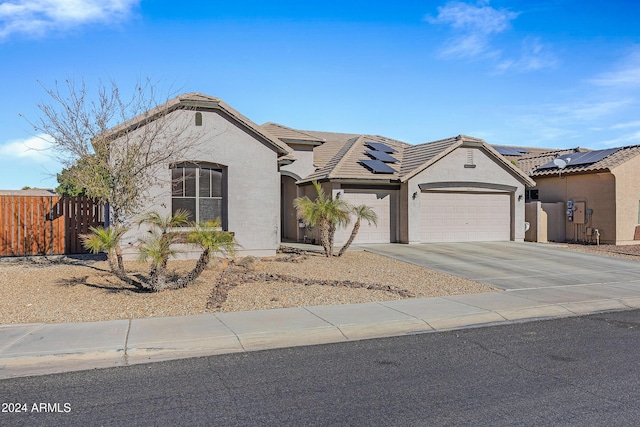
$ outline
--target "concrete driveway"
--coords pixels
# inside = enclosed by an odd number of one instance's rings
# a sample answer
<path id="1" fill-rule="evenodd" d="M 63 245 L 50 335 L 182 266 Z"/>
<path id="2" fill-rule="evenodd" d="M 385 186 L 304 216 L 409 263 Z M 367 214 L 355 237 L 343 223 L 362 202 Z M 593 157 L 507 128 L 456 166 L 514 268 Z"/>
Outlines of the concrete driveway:
<path id="1" fill-rule="evenodd" d="M 543 244 L 515 242 L 474 242 L 472 243 L 437 243 L 412 245 L 400 244 L 381 244 L 359 245 L 361 249 L 459 276 L 507 290 L 560 287 L 578 285 L 614 285 L 618 288 L 627 286 L 631 289 L 637 290 L 640 285 L 640 262 L 577 252 Z"/>

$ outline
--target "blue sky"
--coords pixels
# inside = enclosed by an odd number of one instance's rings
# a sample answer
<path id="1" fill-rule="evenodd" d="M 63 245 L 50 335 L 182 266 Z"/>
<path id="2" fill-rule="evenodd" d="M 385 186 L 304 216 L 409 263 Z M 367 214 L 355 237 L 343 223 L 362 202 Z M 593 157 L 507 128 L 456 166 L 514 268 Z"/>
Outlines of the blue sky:
<path id="1" fill-rule="evenodd" d="M 0 0 L 0 189 L 18 189 L 22 187 L 54 187 L 60 166 L 47 154 L 45 141 L 37 137 L 24 117 L 35 121 L 39 117 L 38 103 L 48 101 L 43 88 L 67 79 L 84 80 L 90 85 L 113 78 L 126 92 L 136 81 L 151 78 L 165 93 L 200 92 L 221 98 L 258 124 L 271 121 L 299 129 L 378 134 L 415 144 L 462 134 L 483 138 L 490 143 L 542 147 L 586 147 L 596 149 L 640 143 L 640 2 L 575 0 L 469 1 L 368 1 L 330 0 L 288 1 L 62 0 Z"/>

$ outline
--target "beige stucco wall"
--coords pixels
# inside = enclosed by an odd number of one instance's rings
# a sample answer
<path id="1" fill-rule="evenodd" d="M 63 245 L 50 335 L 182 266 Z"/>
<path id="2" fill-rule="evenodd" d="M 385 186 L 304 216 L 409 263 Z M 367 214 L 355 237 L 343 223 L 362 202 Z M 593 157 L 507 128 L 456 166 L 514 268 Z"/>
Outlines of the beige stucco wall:
<path id="1" fill-rule="evenodd" d="M 529 230 L 525 232 L 525 241 L 532 242 L 547 242 L 546 221 L 542 214 L 541 203 L 539 202 L 529 202 L 525 204 L 525 219 L 530 225 Z"/>
<path id="2" fill-rule="evenodd" d="M 555 242 L 561 242 L 565 241 L 566 235 L 566 222 L 565 224 L 566 207 L 564 202 L 558 202 L 556 203 L 541 203 L 541 208 L 540 221 L 544 222 L 546 230 L 545 229 L 546 241 Z"/>
<path id="3" fill-rule="evenodd" d="M 228 230 L 234 233 L 240 248 L 238 255 L 246 255 L 265 256 L 274 255 L 279 244 L 280 208 L 280 177 L 277 164 L 277 155 L 274 149 L 263 142 L 245 128 L 217 112 L 207 111 L 202 112 L 203 119 L 202 126 L 195 126 L 195 112 L 179 110 L 171 113 L 169 117 L 179 126 L 189 126 L 192 131 L 193 142 L 181 158 L 171 159 L 171 162 L 192 161 L 217 163 L 227 167 L 228 179 Z M 171 213 L 171 172 L 168 163 L 156 172 L 159 183 L 149 189 L 148 211 L 156 211 L 163 215 Z M 135 257 L 139 238 L 145 235 L 145 229 L 134 227 L 124 237 L 127 257 Z M 199 255 L 197 251 L 186 252 L 181 256 L 191 258 Z"/>
<path id="4" fill-rule="evenodd" d="M 361 222 L 360 229 L 354 241 L 354 244 L 371 243 L 392 243 L 398 241 L 398 190 L 376 189 L 355 189 L 351 188 L 347 185 L 338 185 L 334 186 L 334 197 L 338 194 L 348 203 L 355 206 L 363 204 L 368 206 L 377 214 L 377 224 L 369 224 L 366 220 Z M 335 245 L 343 245 L 349 238 L 356 220 L 355 216 L 351 214 L 351 222 L 345 227 L 337 227 L 335 235 Z"/>
<path id="5" fill-rule="evenodd" d="M 565 202 L 549 203 L 543 203 L 538 201 L 526 203 L 525 216 L 525 220 L 530 223 L 530 228 L 525 235 L 525 241 L 538 242 L 563 242 L 566 240 L 565 221 Z"/>
<path id="6" fill-rule="evenodd" d="M 640 242 L 634 239 L 635 228 L 638 224 L 640 193 L 640 156 L 636 156 L 617 167 L 612 170 L 612 173 L 615 177 L 616 186 L 615 190 L 616 204 L 616 244 L 638 244 Z"/>
<path id="7" fill-rule="evenodd" d="M 412 198 L 414 193 L 420 194 L 419 184 L 424 184 L 442 182 L 477 182 L 501 185 L 511 186 L 516 188 L 511 197 L 512 202 L 511 213 L 512 217 L 511 232 L 511 239 L 517 241 L 524 241 L 524 221 L 525 212 L 524 193 L 525 185 L 514 173 L 505 166 L 500 164 L 481 148 L 461 146 L 407 181 L 402 187 L 400 193 L 401 206 L 406 199 L 406 209 L 401 208 L 401 225 L 400 236 L 402 243 L 420 243 L 420 197 Z M 455 191 L 495 191 L 471 187 L 456 188 Z M 468 162 L 468 150 L 472 150 L 474 167 L 464 167 Z M 453 191 L 453 188 L 443 188 L 442 191 Z M 518 201 L 520 195 L 524 196 Z"/>
<path id="8" fill-rule="evenodd" d="M 566 214 L 563 218 L 566 241 L 586 240 L 586 227 L 597 228 L 600 232 L 600 242 L 605 243 L 616 243 L 616 180 L 610 172 L 576 175 L 564 175 L 560 177 L 556 175 L 549 177 L 536 177 L 536 187 L 539 191 L 539 200 L 544 203 L 565 202 L 572 200 L 576 202 L 584 202 L 587 209 L 593 210 L 593 216 L 586 215 L 587 224 L 581 225 L 568 221 Z"/>

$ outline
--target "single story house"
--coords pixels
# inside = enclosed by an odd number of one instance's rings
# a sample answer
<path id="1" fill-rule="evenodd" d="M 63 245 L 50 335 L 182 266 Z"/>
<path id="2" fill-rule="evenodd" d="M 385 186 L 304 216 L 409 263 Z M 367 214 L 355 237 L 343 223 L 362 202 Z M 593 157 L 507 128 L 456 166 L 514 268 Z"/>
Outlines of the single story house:
<path id="1" fill-rule="evenodd" d="M 571 241 L 616 244 L 638 244 L 640 239 L 640 145 L 596 150 L 588 150 L 580 147 L 572 149 L 549 149 L 514 147 L 495 147 L 537 183 L 527 191 L 527 221 L 532 224 L 526 240 L 535 241 Z"/>
<path id="2" fill-rule="evenodd" d="M 217 98 L 188 92 L 155 109 L 165 112 L 164 117 L 192 128 L 190 148 L 178 158 L 168 160 L 150 181 L 148 210 L 166 214 L 179 209 L 188 209 L 196 221 L 220 216 L 224 229 L 234 232 L 243 254 L 261 256 L 274 254 L 281 241 L 300 241 L 317 238 L 317 230 L 312 230 L 297 218 L 292 200 L 301 196 L 316 197 L 312 182 L 317 180 L 332 197 L 340 197 L 353 204 L 367 204 L 375 210 L 379 219 L 377 227 L 364 222 L 355 243 L 399 242 L 405 243 L 480 241 L 523 241 L 525 233 L 525 190 L 535 184 L 531 178 L 483 140 L 463 135 L 418 145 L 413 145 L 380 136 L 296 130 L 271 122 L 259 126 Z M 131 254 L 146 230 L 134 228 L 125 235 L 125 242 Z M 138 129 L 148 126 L 152 113 L 126 124 Z M 351 232 L 348 228 L 337 230 L 335 242 L 341 245 Z M 164 144 L 160 136 L 157 144 Z"/>

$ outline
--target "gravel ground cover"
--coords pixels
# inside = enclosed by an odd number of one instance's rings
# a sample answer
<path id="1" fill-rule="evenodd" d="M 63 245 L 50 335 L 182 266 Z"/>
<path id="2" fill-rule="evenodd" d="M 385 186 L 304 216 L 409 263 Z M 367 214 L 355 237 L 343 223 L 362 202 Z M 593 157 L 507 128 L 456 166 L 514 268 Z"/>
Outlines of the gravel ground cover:
<path id="1" fill-rule="evenodd" d="M 572 244 L 561 244 L 557 246 L 571 250 L 596 254 L 601 255 L 617 257 L 640 261 L 640 245 L 594 245 Z"/>
<path id="2" fill-rule="evenodd" d="M 240 284 L 230 289 L 224 302 L 217 308 L 206 308 L 209 297 L 221 274 L 221 265 L 214 263 L 193 286 L 183 289 L 154 293 L 141 293 L 119 281 L 109 273 L 107 263 L 103 261 L 76 261 L 65 258 L 61 260 L 31 259 L 24 261 L 0 262 L 0 324 L 82 322 L 107 320 L 199 314 L 214 311 L 236 311 L 319 305 L 375 302 L 402 298 L 399 293 L 341 286 L 308 285 L 301 283 L 278 281 L 263 281 Z M 282 254 L 274 258 L 263 258 L 258 261 L 255 271 L 299 278 L 326 281 L 350 281 L 389 286 L 396 290 L 404 290 L 418 298 L 494 291 L 491 287 L 454 276 L 366 252 L 350 251 L 340 258 L 329 259 L 310 252 L 302 262 L 282 262 L 278 260 L 291 255 Z M 189 271 L 195 261 L 172 261 L 169 267 L 177 272 Z M 148 269 L 146 264 L 139 262 L 127 262 L 128 271 L 146 273 Z"/>
<path id="3" fill-rule="evenodd" d="M 107 320 L 199 314 L 214 311 L 237 311 L 320 305 L 374 302 L 403 298 L 396 292 L 339 286 L 307 285 L 303 283 L 276 281 L 262 281 L 240 284 L 228 290 L 225 301 L 218 307 L 206 308 L 213 289 L 220 279 L 221 265 L 214 262 L 195 284 L 189 288 L 152 294 L 139 292 L 116 279 L 108 271 L 107 263 L 103 261 L 79 261 L 66 258 L 60 259 L 34 258 L 17 262 L 5 259 L 0 264 L 0 324 L 82 322 Z M 491 287 L 458 277 L 366 252 L 351 251 L 341 258 L 328 259 L 312 252 L 301 262 L 279 262 L 288 255 L 259 259 L 256 271 L 311 280 L 338 281 L 353 281 L 386 286 L 405 291 L 418 298 L 487 292 L 494 291 Z M 625 258 L 640 261 L 640 244 L 631 246 L 562 244 L 557 246 L 565 249 Z M 193 265 L 193 261 L 172 261 L 169 267 L 178 273 L 188 271 Z M 128 271 L 146 273 L 149 266 L 139 262 L 127 262 Z"/>

